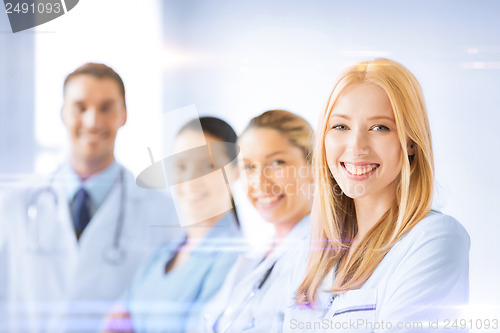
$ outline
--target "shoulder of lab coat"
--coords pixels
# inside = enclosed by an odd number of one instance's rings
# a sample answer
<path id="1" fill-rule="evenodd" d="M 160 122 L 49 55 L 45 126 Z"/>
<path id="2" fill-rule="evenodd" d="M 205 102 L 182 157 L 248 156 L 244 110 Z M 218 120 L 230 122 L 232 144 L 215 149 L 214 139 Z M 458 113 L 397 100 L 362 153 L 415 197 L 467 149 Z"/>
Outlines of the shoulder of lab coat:
<path id="1" fill-rule="evenodd" d="M 148 225 L 143 225 L 144 228 L 148 228 L 149 233 L 148 238 L 151 242 L 151 249 L 156 248 L 167 241 L 175 239 L 179 236 L 183 235 L 183 230 L 180 224 L 173 201 L 168 191 L 155 189 L 145 189 L 138 186 L 133 174 L 122 166 L 125 172 L 125 176 L 126 196 L 127 204 L 132 205 L 148 215 Z M 134 223 L 141 224 L 145 223 L 138 218 Z"/>
<path id="2" fill-rule="evenodd" d="M 11 238 L 10 234 L 15 224 L 20 222 L 17 214 L 21 213 L 26 215 L 30 198 L 36 190 L 36 189 L 46 185 L 48 183 L 46 177 L 43 177 L 31 175 L 27 177 L 5 185 L 0 190 L 0 253 L 7 250 L 6 242 Z"/>
<path id="3" fill-rule="evenodd" d="M 299 323 L 321 323 L 323 318 L 330 319 L 332 312 L 341 312 L 342 308 L 335 310 L 335 303 L 349 304 L 350 308 L 375 304 L 375 311 L 363 311 L 370 316 L 370 321 L 392 323 L 395 330 L 397 323 L 423 322 L 439 320 L 455 320 L 459 314 L 459 307 L 468 303 L 469 281 L 469 256 L 470 240 L 468 234 L 461 224 L 452 217 L 432 211 L 406 235 L 394 245 L 374 271 L 372 275 L 360 289 L 349 291 L 336 297 L 332 308 L 326 317 L 321 316 L 327 308 L 332 296 L 327 290 L 331 287 L 334 277 L 333 271 L 329 273 L 319 289 L 315 309 L 302 309 L 297 306 L 292 306 L 287 309 L 283 328 L 285 332 L 290 331 Z M 390 331 L 387 325 L 373 332 L 381 333 Z"/>
<path id="4" fill-rule="evenodd" d="M 460 315 L 458 307 L 468 304 L 469 293 L 469 257 L 470 239 L 468 233 L 459 222 L 450 216 L 435 212 L 431 212 L 427 217 L 420 222 L 402 239 L 389 252 L 366 284 L 366 288 L 377 287 L 380 298 L 380 305 L 377 311 L 378 321 L 405 322 L 434 320 L 454 320 Z"/>
<path id="5" fill-rule="evenodd" d="M 303 276 L 300 272 L 304 272 L 309 245 L 310 227 L 310 219 L 308 215 L 292 230 L 275 252 L 263 261 L 264 253 L 256 251 L 241 255 L 229 273 L 220 290 L 208 303 L 203 312 L 204 325 L 212 326 L 216 319 L 227 307 L 235 305 L 234 300 L 241 301 L 251 290 L 254 285 L 259 282 L 272 264 L 276 263 L 268 279 L 252 304 L 256 313 L 255 326 L 247 332 L 259 332 L 263 330 L 267 332 L 281 332 L 284 309 L 291 301 L 294 292 L 297 288 L 299 280 L 289 278 L 293 276 Z M 197 329 L 203 331 L 202 324 Z M 246 311 L 251 311 L 247 306 Z"/>
<path id="6" fill-rule="evenodd" d="M 122 166 L 124 171 L 125 181 L 127 191 L 127 195 L 130 200 L 137 201 L 151 205 L 158 205 L 159 209 L 175 212 L 175 208 L 172 200 L 168 194 L 168 192 L 164 190 L 146 189 L 139 187 L 136 183 L 135 177 L 130 171 L 126 169 Z"/>

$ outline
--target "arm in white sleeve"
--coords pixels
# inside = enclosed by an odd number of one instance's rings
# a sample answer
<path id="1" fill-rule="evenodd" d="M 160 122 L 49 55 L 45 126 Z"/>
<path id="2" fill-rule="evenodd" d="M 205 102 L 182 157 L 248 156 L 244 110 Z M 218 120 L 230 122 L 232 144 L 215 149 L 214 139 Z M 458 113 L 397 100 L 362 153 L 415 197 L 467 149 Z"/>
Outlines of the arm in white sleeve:
<path id="1" fill-rule="evenodd" d="M 429 222 L 429 228 L 424 228 L 414 235 L 409 234 L 411 242 L 409 249 L 388 281 L 383 300 L 383 304 L 378 304 L 380 308 L 378 322 L 389 321 L 395 324 L 399 322 L 403 323 L 423 322 L 423 329 L 407 330 L 412 332 L 425 331 L 437 331 L 429 329 L 428 321 L 434 322 L 438 320 L 442 324 L 446 321 L 455 321 L 460 315 L 460 306 L 467 304 L 469 289 L 469 256 L 470 240 L 468 234 L 459 223 L 449 216 L 442 216 L 441 219 Z M 398 332 L 407 331 L 393 327 Z M 388 331 L 383 329 L 375 332 L 383 332 Z"/>

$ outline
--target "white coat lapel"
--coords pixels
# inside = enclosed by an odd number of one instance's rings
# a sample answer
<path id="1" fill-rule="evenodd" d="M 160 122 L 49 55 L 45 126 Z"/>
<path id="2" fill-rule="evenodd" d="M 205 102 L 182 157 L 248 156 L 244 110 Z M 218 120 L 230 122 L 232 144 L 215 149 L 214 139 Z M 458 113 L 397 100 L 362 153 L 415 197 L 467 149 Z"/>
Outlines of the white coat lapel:
<path id="1" fill-rule="evenodd" d="M 57 195 L 58 200 L 57 237 L 59 239 L 55 239 L 55 242 L 61 244 L 62 248 L 70 253 L 69 259 L 71 263 L 75 262 L 78 255 L 78 242 L 75 235 L 74 226 L 70 210 L 68 199 L 68 194 L 66 191 L 65 183 L 69 181 L 69 176 L 65 167 L 60 167 L 53 175 L 50 181 L 50 185 L 54 190 Z"/>

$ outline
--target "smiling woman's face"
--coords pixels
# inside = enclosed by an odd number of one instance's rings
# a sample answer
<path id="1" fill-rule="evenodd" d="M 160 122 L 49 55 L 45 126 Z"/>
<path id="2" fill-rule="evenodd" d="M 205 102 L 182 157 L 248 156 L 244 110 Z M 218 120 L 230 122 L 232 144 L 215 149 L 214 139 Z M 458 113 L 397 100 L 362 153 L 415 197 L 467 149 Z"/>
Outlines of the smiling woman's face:
<path id="1" fill-rule="evenodd" d="M 333 176 L 343 192 L 350 198 L 357 199 L 370 197 L 377 199 L 385 198 L 390 200 L 396 196 L 397 179 L 402 169 L 402 152 L 395 121 L 394 115 L 390 101 L 384 90 L 373 84 L 359 84 L 350 88 L 340 96 L 330 116 L 324 142 L 328 166 Z"/>
<path id="2" fill-rule="evenodd" d="M 214 165 L 224 164 L 219 160 L 227 160 L 227 156 L 217 156 L 209 153 L 208 148 L 206 151 L 198 150 L 194 153 L 189 153 L 190 149 L 211 143 L 222 142 L 221 140 L 211 135 L 191 130 L 184 130 L 177 137 L 174 146 L 174 153 L 178 156 L 175 161 L 174 170 L 172 176 L 176 184 L 173 188 L 175 202 L 178 204 L 182 214 L 181 221 L 183 225 L 187 225 L 207 220 L 226 212 L 232 208 L 230 189 L 226 183 L 221 169 L 215 170 Z M 228 179 L 230 181 L 236 178 L 237 170 L 232 165 L 228 165 L 224 168 Z"/>
<path id="3" fill-rule="evenodd" d="M 287 138 L 277 130 L 266 128 L 256 128 L 246 131 L 238 141 L 242 157 L 239 161 L 240 169 L 244 171 L 244 182 L 249 200 L 265 220 L 274 224 L 293 226 L 309 213 L 312 200 L 312 189 L 313 179 L 311 175 L 311 167 L 305 158 L 304 153 L 301 149 L 291 144 Z"/>

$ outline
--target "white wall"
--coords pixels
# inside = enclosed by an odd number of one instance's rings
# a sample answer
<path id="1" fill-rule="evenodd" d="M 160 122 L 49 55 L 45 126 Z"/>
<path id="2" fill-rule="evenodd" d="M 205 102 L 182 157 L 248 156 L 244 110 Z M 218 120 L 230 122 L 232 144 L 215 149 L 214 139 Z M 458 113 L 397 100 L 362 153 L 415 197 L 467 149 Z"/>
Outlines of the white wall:
<path id="1" fill-rule="evenodd" d="M 46 172 L 53 169 L 65 152 L 67 140 L 60 140 L 67 136 L 60 117 L 62 102 L 62 85 L 67 74 L 86 62 L 102 62 L 114 68 L 121 76 L 126 86 L 128 117 L 127 123 L 119 133 L 116 146 L 118 158 L 138 173 L 143 166 L 149 163 L 148 153 L 142 139 L 144 133 L 150 133 L 155 124 L 147 121 L 150 117 L 160 116 L 162 107 L 162 61 L 161 16 L 159 3 L 155 1 L 138 2 L 133 0 L 86 0 L 79 2 L 75 8 L 62 17 L 36 28 L 35 64 L 36 68 L 36 101 L 35 124 L 36 140 L 41 152 L 37 157 L 35 167 L 36 172 Z"/>

